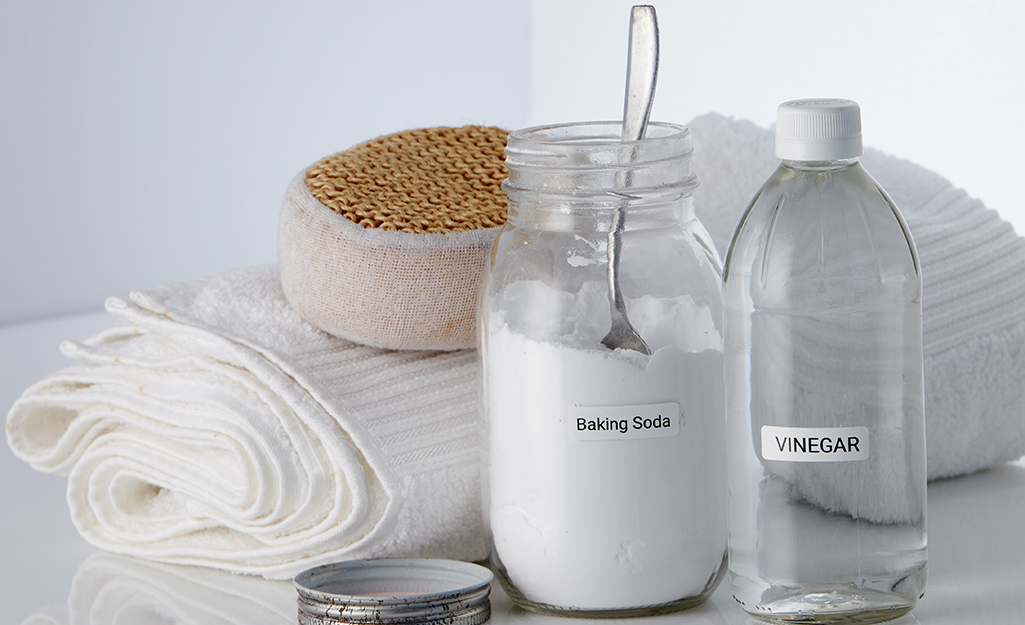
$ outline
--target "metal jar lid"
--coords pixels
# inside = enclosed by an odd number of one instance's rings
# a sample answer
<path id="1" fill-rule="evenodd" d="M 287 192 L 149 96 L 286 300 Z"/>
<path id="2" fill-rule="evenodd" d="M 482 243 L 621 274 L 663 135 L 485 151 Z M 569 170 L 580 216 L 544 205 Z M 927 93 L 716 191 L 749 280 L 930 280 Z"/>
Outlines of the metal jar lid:
<path id="1" fill-rule="evenodd" d="M 306 570 L 295 577 L 294 583 L 298 593 L 298 624 L 303 625 L 332 625 L 340 623 L 362 624 L 367 623 L 404 624 L 422 623 L 442 625 L 478 625 L 490 619 L 490 583 L 494 576 L 488 569 L 478 565 L 451 560 L 418 558 L 383 558 L 339 562 Z"/>

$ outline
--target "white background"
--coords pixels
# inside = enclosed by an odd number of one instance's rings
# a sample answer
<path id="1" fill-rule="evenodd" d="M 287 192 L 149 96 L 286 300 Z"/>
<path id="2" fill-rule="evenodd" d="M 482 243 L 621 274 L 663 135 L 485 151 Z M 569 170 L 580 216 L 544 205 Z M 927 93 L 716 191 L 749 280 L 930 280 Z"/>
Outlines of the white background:
<path id="1" fill-rule="evenodd" d="M 630 2 L 614 0 L 411 1 L 341 2 L 336 0 L 179 2 L 3 0 L 0 17 L 0 324 L 101 307 L 105 296 L 255 263 L 274 262 L 277 210 L 289 179 L 314 160 L 378 135 L 414 127 L 482 123 L 512 128 L 551 122 L 616 118 L 621 115 Z M 938 171 L 1025 231 L 1025 206 L 1016 190 L 1024 165 L 1025 122 L 1020 111 L 1025 88 L 1025 4 L 1010 2 L 901 1 L 736 0 L 728 2 L 657 2 L 663 53 L 653 118 L 682 123 L 709 110 L 770 125 L 779 101 L 799 97 L 850 97 L 862 104 L 866 143 Z"/>
<path id="2" fill-rule="evenodd" d="M 785 100 L 809 97 L 847 97 L 861 103 L 866 144 L 932 169 L 996 210 L 1025 234 L 1025 204 L 1019 191 L 1025 159 L 1025 3 L 994 0 L 860 0 L 856 3 L 815 0 L 657 1 L 662 59 L 652 118 L 683 123 L 707 111 L 749 119 L 766 127 L 775 122 L 776 106 Z M 531 123 L 621 115 L 630 1 L 623 0 L 539 0 L 531 4 Z M 700 154 L 695 155 L 695 168 L 700 177 Z"/>
<path id="3" fill-rule="evenodd" d="M 105 297 L 227 269 L 275 261 L 277 216 L 286 186 L 294 175 L 316 160 L 375 136 L 417 127 L 484 123 L 512 127 L 528 124 L 528 24 L 526 2 L 278 0 L 178 0 L 171 2 L 128 0 L 0 0 L 0 323 L 101 307 Z"/>

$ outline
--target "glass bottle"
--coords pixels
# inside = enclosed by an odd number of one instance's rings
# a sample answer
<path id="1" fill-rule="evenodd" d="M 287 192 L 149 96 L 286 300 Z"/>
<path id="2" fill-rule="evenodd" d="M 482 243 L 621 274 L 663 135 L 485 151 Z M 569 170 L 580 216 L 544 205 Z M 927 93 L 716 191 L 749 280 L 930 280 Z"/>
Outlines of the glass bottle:
<path id="1" fill-rule="evenodd" d="M 691 131 L 677 125 L 650 123 L 645 140 L 621 143 L 621 124 L 609 122 L 546 126 L 515 131 L 507 141 L 509 219 L 495 243 L 483 290 L 479 325 L 485 413 L 484 505 L 492 565 L 514 603 L 529 610 L 576 616 L 630 616 L 674 611 L 696 605 L 709 596 L 725 573 L 726 541 L 721 266 L 708 234 L 694 215 Z M 618 283 L 628 318 L 652 353 L 602 345 L 612 322 L 609 268 L 610 231 L 619 237 Z"/>
<path id="2" fill-rule="evenodd" d="M 920 265 L 912 237 L 896 206 L 858 161 L 862 151 L 860 108 L 851 100 L 802 100 L 783 103 L 778 110 L 776 153 L 783 162 L 757 193 L 739 222 L 726 258 L 724 274 L 729 482 L 730 579 L 735 598 L 749 613 L 775 622 L 878 622 L 908 613 L 923 593 L 926 579 L 926 484 Z"/>

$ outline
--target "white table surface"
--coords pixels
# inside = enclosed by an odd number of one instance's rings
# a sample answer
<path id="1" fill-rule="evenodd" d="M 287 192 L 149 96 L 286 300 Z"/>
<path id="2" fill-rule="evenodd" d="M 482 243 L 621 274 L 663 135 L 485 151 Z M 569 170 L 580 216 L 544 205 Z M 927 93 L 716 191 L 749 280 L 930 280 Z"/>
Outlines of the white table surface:
<path id="1" fill-rule="evenodd" d="M 37 472 L 15 457 L 5 444 L 0 447 L 0 618 L 7 623 L 70 625 L 147 625 L 282 624 L 295 622 L 295 594 L 290 582 L 273 582 L 190 567 L 164 565 L 101 553 L 80 538 L 70 520 L 64 496 L 65 479 Z M 1025 624 L 1025 461 L 1020 461 L 970 476 L 930 484 L 928 514 L 930 574 L 926 595 L 911 615 L 892 623 L 935 625 L 995 624 Z M 83 339 L 108 326 L 111 318 L 101 311 L 0 327 L 0 405 L 3 415 L 25 387 L 69 363 L 57 350 L 61 339 Z M 631 621 L 647 625 L 680 624 L 729 625 L 752 622 L 733 601 L 725 582 L 705 605 L 683 613 Z M 534 615 L 513 607 L 496 582 L 492 593 L 493 624 L 546 623 L 557 625 L 582 622 Z"/>

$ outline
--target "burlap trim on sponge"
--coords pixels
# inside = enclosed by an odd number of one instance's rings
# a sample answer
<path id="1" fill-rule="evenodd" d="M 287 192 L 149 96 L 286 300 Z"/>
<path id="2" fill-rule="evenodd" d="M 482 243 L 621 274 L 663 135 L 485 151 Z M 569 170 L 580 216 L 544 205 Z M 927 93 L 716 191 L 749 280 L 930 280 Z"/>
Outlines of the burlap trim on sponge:
<path id="1" fill-rule="evenodd" d="M 307 188 L 305 170 L 290 182 L 282 207 L 278 232 L 278 260 L 283 288 L 290 304 L 309 322 L 330 334 L 368 345 L 392 349 L 452 350 L 475 346 L 476 301 L 481 272 L 499 227 L 460 232 L 415 234 L 360 226 L 320 203 Z"/>
<path id="2" fill-rule="evenodd" d="M 287 188 L 279 223 L 278 257 L 282 284 L 288 301 L 304 319 L 330 334 L 369 346 L 408 350 L 453 350 L 475 346 L 476 302 L 481 273 L 492 244 L 506 217 L 504 147 L 508 132 L 497 127 L 467 126 L 415 129 L 376 138 L 322 159 L 297 176 Z"/>

